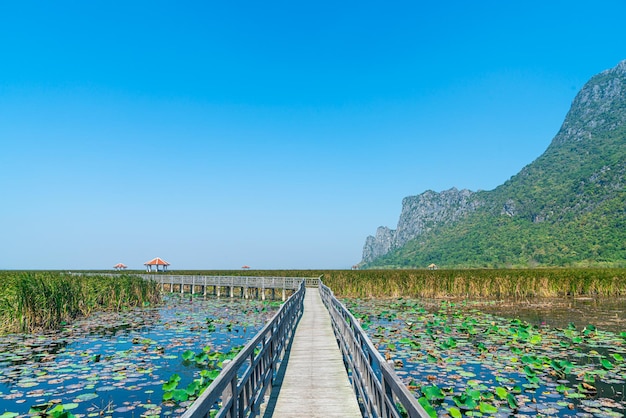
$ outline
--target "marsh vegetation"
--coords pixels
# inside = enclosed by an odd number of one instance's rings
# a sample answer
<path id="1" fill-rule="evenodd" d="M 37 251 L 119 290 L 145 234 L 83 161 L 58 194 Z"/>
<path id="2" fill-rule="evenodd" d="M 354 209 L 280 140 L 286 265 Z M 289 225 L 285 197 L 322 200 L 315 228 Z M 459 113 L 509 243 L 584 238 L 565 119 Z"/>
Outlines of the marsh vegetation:
<path id="1" fill-rule="evenodd" d="M 0 333 L 15 332 L 32 332 L 36 330 L 46 330 L 55 329 L 78 318 L 88 316 L 93 313 L 102 311 L 117 312 L 130 308 L 158 303 L 160 299 L 160 293 L 156 284 L 131 275 L 123 275 L 109 276 L 105 275 L 87 276 L 72 275 L 59 272 L 5 272 L 0 272 L 0 282 L 2 286 L 0 290 Z"/>

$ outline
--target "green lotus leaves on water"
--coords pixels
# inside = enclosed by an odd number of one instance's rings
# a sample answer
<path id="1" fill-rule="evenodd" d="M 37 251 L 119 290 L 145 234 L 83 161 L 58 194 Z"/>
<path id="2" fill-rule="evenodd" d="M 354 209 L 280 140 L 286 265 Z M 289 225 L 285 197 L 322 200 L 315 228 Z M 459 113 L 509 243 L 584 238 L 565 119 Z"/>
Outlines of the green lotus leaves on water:
<path id="1" fill-rule="evenodd" d="M 429 401 L 434 400 L 443 400 L 445 397 L 445 395 L 440 388 L 434 385 L 430 386 L 426 386 L 421 388 L 422 393 Z"/>
<path id="2" fill-rule="evenodd" d="M 198 380 L 193 380 L 185 389 L 186 393 L 187 391 L 188 396 L 193 396 L 197 394 L 201 387 L 201 382 Z"/>
<path id="3" fill-rule="evenodd" d="M 595 335 L 597 330 L 595 326 L 593 325 L 588 325 L 583 329 L 582 334 L 586 336 L 593 336 Z"/>
<path id="4" fill-rule="evenodd" d="M 466 393 L 461 393 L 463 394 L 453 396 L 452 399 L 458 408 L 460 408 L 463 410 L 471 410 L 477 407 L 477 402 L 473 397 Z"/>
<path id="5" fill-rule="evenodd" d="M 451 337 L 439 344 L 440 348 L 441 348 L 445 350 L 452 349 L 457 347 L 457 344 L 456 339 L 455 339 Z"/>
<path id="6" fill-rule="evenodd" d="M 423 397 L 418 398 L 418 402 L 431 418 L 437 418 L 437 413 L 430 403 L 427 398 Z"/>
<path id="7" fill-rule="evenodd" d="M 512 409 L 514 410 L 519 408 L 519 405 L 515 396 L 513 393 L 508 393 L 506 398 L 508 406 Z"/>
<path id="8" fill-rule="evenodd" d="M 67 411 L 75 409 L 79 406 L 77 403 L 69 403 L 61 405 L 63 409 Z"/>
<path id="9" fill-rule="evenodd" d="M 0 355 L 0 411 L 8 411 L 21 415 L 52 416 L 49 409 L 59 416 L 123 416 L 141 405 L 151 405 L 149 415 L 177 416 L 174 410 L 185 407 L 177 405 L 183 397 L 177 390 L 183 390 L 197 397 L 219 374 L 218 366 L 228 357 L 233 358 L 243 345 L 252 338 L 273 314 L 262 301 L 237 299 L 195 299 L 193 305 L 183 298 L 167 296 L 165 305 L 121 312 L 101 312 L 90 318 L 70 323 L 61 332 L 0 336 L 0 345 L 9 349 Z M 216 318 L 215 323 L 231 323 L 208 335 L 204 325 L 207 315 Z M 181 360 L 182 353 L 187 351 L 194 353 L 190 363 L 186 365 Z M 263 305 L 258 315 L 251 313 L 250 306 Z M 204 377 L 199 376 L 203 369 L 210 369 Z M 173 371 L 180 378 L 169 378 Z M 43 403 L 50 399 L 55 400 L 55 404 Z M 158 400 L 155 408 L 150 400 Z M 166 402 L 162 405 L 158 405 L 161 398 Z M 197 365 L 196 356 L 202 363 Z"/>
<path id="10" fill-rule="evenodd" d="M 188 400 L 189 396 L 187 390 L 183 389 L 175 389 L 172 393 L 172 399 L 177 402 L 183 402 Z"/>
<path id="11" fill-rule="evenodd" d="M 99 395 L 95 393 L 85 393 L 78 395 L 76 398 L 77 401 L 82 402 L 89 401 L 99 397 Z"/>
<path id="12" fill-rule="evenodd" d="M 614 365 L 608 359 L 602 358 L 600 361 L 602 365 L 605 369 L 610 370 L 614 369 Z"/>
<path id="13" fill-rule="evenodd" d="M 214 380 L 219 376 L 220 372 L 220 370 L 219 370 L 213 369 L 215 370 L 203 370 L 200 372 L 200 376 L 206 379 Z"/>
<path id="14" fill-rule="evenodd" d="M 197 354 L 194 356 L 194 361 L 199 365 L 205 363 L 209 360 L 209 358 L 206 352 L 202 352 Z"/>
<path id="15" fill-rule="evenodd" d="M 451 417 L 454 418 L 461 418 L 462 416 L 462 414 L 460 410 L 456 407 L 448 407 L 447 410 Z"/>
<path id="16" fill-rule="evenodd" d="M 373 301 L 350 305 L 355 313 L 366 314 L 375 319 L 371 327 L 377 331 L 369 335 L 385 354 L 389 346 L 395 346 L 394 358 L 403 358 L 403 365 L 397 368 L 400 375 L 413 387 L 422 384 L 421 394 L 439 414 L 452 415 L 455 408 L 465 416 L 478 416 L 496 413 L 503 416 L 517 411 L 524 416 L 537 404 L 544 408 L 536 411 L 555 416 L 566 416 L 573 407 L 577 412 L 603 414 L 607 416 L 622 416 L 618 401 L 601 403 L 594 407 L 582 401 L 591 396 L 603 397 L 609 401 L 622 392 L 626 374 L 626 346 L 621 334 L 608 332 L 589 325 L 577 329 L 575 324 L 571 323 L 562 328 L 535 325 L 520 319 L 504 319 L 472 309 L 461 311 L 462 303 L 453 308 L 446 303 L 433 310 L 416 314 L 417 308 L 407 308 L 408 300 L 395 304 L 388 304 L 382 309 Z M 443 399 L 435 397 L 437 387 L 446 395 Z M 398 307 L 396 319 L 389 313 L 394 306 Z M 557 402 L 565 402 L 566 408 L 559 406 Z"/>
<path id="17" fill-rule="evenodd" d="M 174 382 L 170 381 L 162 385 L 162 387 L 163 391 L 168 392 L 173 391 L 178 386 L 178 382 Z"/>
<path id="18" fill-rule="evenodd" d="M 196 354 L 192 351 L 191 350 L 187 350 L 183 352 L 181 356 L 184 361 L 191 361 L 195 358 Z"/>
<path id="19" fill-rule="evenodd" d="M 489 413 L 491 414 L 496 413 L 498 412 L 498 408 L 490 404 L 483 402 L 482 401 L 479 405 L 479 409 L 481 413 Z"/>
<path id="20" fill-rule="evenodd" d="M 496 387 L 495 392 L 497 396 L 501 399 L 506 399 L 507 395 L 508 397 L 508 392 L 506 388 L 499 386 L 500 387 Z"/>

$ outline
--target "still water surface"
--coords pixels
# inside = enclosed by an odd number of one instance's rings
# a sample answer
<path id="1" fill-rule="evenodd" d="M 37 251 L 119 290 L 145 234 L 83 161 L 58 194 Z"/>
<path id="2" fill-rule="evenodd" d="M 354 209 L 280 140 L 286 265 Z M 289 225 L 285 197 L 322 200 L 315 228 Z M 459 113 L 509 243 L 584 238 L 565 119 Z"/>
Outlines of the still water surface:
<path id="1" fill-rule="evenodd" d="M 198 376 L 200 369 L 194 364 L 184 364 L 180 356 L 186 349 L 198 353 L 208 346 L 214 351 L 226 352 L 234 347 L 244 345 L 259 331 L 278 309 L 278 304 L 253 300 L 231 299 L 193 299 L 167 296 L 165 306 L 114 314 L 103 313 L 75 323 L 61 331 L 36 335 L 9 335 L 0 337 L 0 417 L 5 413 L 16 413 L 22 416 L 32 415 L 34 407 L 48 409 L 61 404 L 65 410 L 79 416 L 162 416 L 177 415 L 184 410 L 183 406 L 162 401 L 163 391 L 162 386 L 174 372 L 181 376 L 181 388 Z"/>

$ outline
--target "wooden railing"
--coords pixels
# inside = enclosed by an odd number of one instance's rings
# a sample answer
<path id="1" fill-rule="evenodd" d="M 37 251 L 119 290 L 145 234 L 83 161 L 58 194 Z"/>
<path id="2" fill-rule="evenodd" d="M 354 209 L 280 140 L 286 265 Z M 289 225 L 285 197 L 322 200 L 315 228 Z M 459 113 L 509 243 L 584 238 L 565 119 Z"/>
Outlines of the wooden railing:
<path id="1" fill-rule="evenodd" d="M 176 285 L 180 286 L 179 290 L 182 292 L 185 286 L 189 286 L 192 293 L 196 286 L 238 287 L 247 288 L 274 289 L 297 290 L 302 282 L 304 281 L 308 287 L 317 287 L 321 278 L 254 276 L 217 276 L 195 275 L 177 275 L 161 273 L 147 273 L 143 274 L 116 272 L 117 273 L 92 273 L 81 272 L 77 273 L 67 273 L 73 275 L 96 276 L 117 276 L 123 274 L 130 274 L 141 277 L 147 280 L 152 280 L 162 285 Z"/>
<path id="2" fill-rule="evenodd" d="M 306 287 L 313 287 L 317 288 L 321 282 L 321 275 L 320 277 L 314 278 L 304 278 Z"/>
<path id="3" fill-rule="evenodd" d="M 193 418 L 214 416 L 219 417 L 239 418 L 258 415 L 266 393 L 271 393 L 272 383 L 277 364 L 284 354 L 286 348 L 293 337 L 297 323 L 302 314 L 305 291 L 305 282 L 301 280 L 297 291 L 290 297 L 267 325 L 251 340 L 233 360 L 225 366 L 218 377 L 192 405 L 182 417 Z"/>
<path id="4" fill-rule="evenodd" d="M 309 278 L 283 277 L 267 277 L 245 276 L 211 276 L 189 275 L 180 275 L 160 274 L 140 274 L 139 276 L 145 279 L 149 279 L 161 284 L 172 284 L 190 286 L 215 286 L 228 287 L 232 286 L 268 289 L 284 289 L 297 290 L 302 280 L 309 280 Z"/>
<path id="5" fill-rule="evenodd" d="M 368 417 L 390 417 L 399 418 L 407 415 L 412 418 L 430 417 L 397 375 L 393 369 L 376 349 L 355 318 L 349 311 L 334 295 L 330 288 L 320 282 L 320 295 L 330 314 L 334 331 L 343 355 L 344 359 L 351 374 L 350 378 L 357 397 L 362 406 L 364 415 Z M 398 404 L 407 412 L 401 414 Z"/>

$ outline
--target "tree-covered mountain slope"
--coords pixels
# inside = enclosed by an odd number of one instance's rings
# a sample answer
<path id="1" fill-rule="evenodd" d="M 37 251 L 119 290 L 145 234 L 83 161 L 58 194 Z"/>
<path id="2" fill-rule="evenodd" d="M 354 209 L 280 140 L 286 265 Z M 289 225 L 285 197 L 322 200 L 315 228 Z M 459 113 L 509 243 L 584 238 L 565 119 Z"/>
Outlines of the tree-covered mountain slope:
<path id="1" fill-rule="evenodd" d="M 367 239 L 363 253 L 362 267 L 425 267 L 432 263 L 445 267 L 509 267 L 583 265 L 626 265 L 626 59 L 616 66 L 593 77 L 576 96 L 561 128 L 544 154 L 494 190 L 475 192 L 453 189 L 439 193 L 430 191 L 404 199 L 402 212 L 396 230 L 380 227 L 376 235 Z"/>

